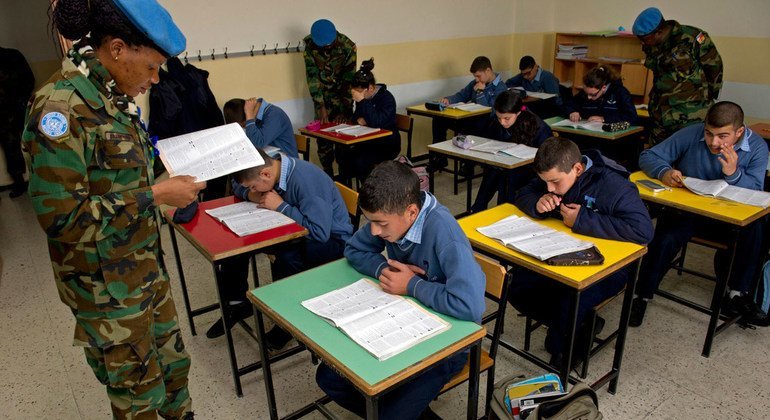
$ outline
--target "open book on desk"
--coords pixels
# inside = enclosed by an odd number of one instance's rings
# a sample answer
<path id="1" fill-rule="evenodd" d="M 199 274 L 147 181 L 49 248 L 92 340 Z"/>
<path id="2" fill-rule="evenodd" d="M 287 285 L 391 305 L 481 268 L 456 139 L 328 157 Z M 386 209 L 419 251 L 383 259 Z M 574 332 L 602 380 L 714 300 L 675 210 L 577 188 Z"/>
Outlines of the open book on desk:
<path id="1" fill-rule="evenodd" d="M 686 188 L 695 193 L 700 195 L 713 197 L 732 201 L 744 204 L 765 208 L 770 206 L 770 193 L 763 191 L 749 189 L 730 185 L 723 180 L 704 180 L 692 177 L 685 177 L 683 181 Z"/>
<path id="2" fill-rule="evenodd" d="M 506 142 L 468 135 L 466 138 L 471 138 L 473 143 L 469 150 L 495 154 L 501 154 L 523 159 L 533 159 L 538 149 L 533 147 L 527 146 L 522 144 Z"/>
<path id="3" fill-rule="evenodd" d="M 347 286 L 302 302 L 303 306 L 340 329 L 354 341 L 380 360 L 385 360 L 451 327 L 449 323 L 412 301 L 401 296 L 386 293 L 374 281 L 363 278 Z"/>
<path id="4" fill-rule="evenodd" d="M 453 103 L 446 106 L 448 108 L 452 108 L 464 111 L 470 112 L 486 110 L 491 110 L 491 107 L 486 106 L 474 103 L 457 102 L 459 103 Z"/>
<path id="5" fill-rule="evenodd" d="M 227 125 L 219 126 L 158 141 L 156 145 L 163 163 L 171 176 L 188 175 L 195 176 L 197 181 L 205 181 L 227 175 L 243 169 L 263 165 L 264 161 L 239 124 L 233 123 Z"/>
<path id="6" fill-rule="evenodd" d="M 240 237 L 269 230 L 278 227 L 294 223 L 294 220 L 279 212 L 261 208 L 260 209 L 255 202 L 244 201 L 216 208 L 204 210 L 205 212 L 219 221 Z"/>
<path id="7" fill-rule="evenodd" d="M 350 125 L 345 123 L 322 129 L 321 131 L 326 132 L 331 132 L 357 137 L 363 136 L 375 133 L 381 130 L 379 128 L 375 128 L 358 125 Z"/>
<path id="8" fill-rule="evenodd" d="M 541 99 L 543 100 L 553 98 L 557 96 L 557 95 L 552 93 L 540 92 L 528 91 L 526 90 L 522 87 L 513 87 L 513 89 L 526 93 L 526 97 L 531 97 Z"/>
<path id="9" fill-rule="evenodd" d="M 602 129 L 603 123 L 601 122 L 590 122 L 586 120 L 582 120 L 577 122 L 573 122 L 568 119 L 564 119 L 551 125 L 551 127 L 566 127 L 578 129 L 583 129 L 591 131 L 601 132 L 604 130 Z"/>
<path id="10" fill-rule="evenodd" d="M 508 247 L 543 261 L 547 260 L 553 257 L 585 250 L 595 247 L 593 243 L 575 238 L 567 233 L 556 230 L 538 223 L 528 218 L 511 215 L 491 225 L 477 228 L 477 231 L 486 236 L 496 240 Z"/>

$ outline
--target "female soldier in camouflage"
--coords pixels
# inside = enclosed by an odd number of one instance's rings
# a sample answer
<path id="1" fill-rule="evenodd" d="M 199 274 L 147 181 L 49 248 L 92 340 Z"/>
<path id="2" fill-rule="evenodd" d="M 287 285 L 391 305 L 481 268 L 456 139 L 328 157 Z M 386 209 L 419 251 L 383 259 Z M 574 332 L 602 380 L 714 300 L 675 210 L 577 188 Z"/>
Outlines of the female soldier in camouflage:
<path id="1" fill-rule="evenodd" d="M 76 319 L 74 345 L 84 347 L 87 361 L 101 383 L 105 384 L 115 418 L 192 418 L 191 401 L 186 385 L 190 362 L 177 325 L 177 316 L 160 250 L 157 209 L 161 203 L 181 208 L 191 203 L 204 185 L 185 175 L 154 183 L 152 167 L 155 152 L 141 121 L 133 98 L 158 82 L 158 69 L 168 57 L 179 54 L 185 47 L 185 38 L 162 7 L 154 0 L 58 0 L 52 14 L 53 23 L 62 36 L 76 41 L 62 61 L 62 68 L 32 97 L 25 125 L 24 144 L 32 159 L 29 193 L 40 223 L 46 233 L 54 275 L 61 300 L 70 307 Z"/>

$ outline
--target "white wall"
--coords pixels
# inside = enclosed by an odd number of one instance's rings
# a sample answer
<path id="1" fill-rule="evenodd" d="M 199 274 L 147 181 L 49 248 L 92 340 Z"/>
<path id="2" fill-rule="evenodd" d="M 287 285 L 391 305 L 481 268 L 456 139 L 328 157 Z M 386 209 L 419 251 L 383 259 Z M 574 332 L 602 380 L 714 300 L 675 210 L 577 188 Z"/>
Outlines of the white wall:
<path id="1" fill-rule="evenodd" d="M 1 0 L 0 5 L 0 46 L 17 49 L 24 54 L 28 62 L 33 62 L 57 59 L 56 53 L 57 44 L 53 41 L 47 28 L 48 22 L 47 12 L 48 6 L 48 1 L 42 0 Z"/>

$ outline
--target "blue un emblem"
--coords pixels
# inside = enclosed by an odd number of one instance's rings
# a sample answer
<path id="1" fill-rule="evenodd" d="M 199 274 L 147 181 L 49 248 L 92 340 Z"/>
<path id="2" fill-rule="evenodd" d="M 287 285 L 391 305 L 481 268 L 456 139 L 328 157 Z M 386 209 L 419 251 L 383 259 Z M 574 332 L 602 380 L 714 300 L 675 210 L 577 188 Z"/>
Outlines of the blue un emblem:
<path id="1" fill-rule="evenodd" d="M 50 112 L 43 116 L 41 123 L 41 131 L 50 137 L 55 138 L 64 135 L 68 130 L 68 120 L 61 112 Z"/>

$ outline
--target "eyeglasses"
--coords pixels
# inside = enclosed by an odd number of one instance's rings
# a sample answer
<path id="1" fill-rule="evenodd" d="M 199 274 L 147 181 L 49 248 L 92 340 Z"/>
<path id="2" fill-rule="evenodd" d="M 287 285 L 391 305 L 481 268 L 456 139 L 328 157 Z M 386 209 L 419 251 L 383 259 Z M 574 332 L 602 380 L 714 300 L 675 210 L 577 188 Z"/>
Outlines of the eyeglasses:
<path id="1" fill-rule="evenodd" d="M 594 93 L 593 94 L 586 92 L 586 95 L 588 99 L 596 99 L 600 97 L 604 92 L 607 88 L 607 85 L 604 85 Z"/>

